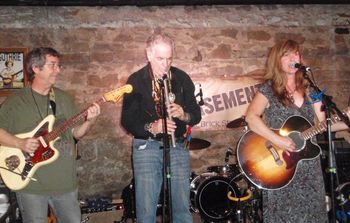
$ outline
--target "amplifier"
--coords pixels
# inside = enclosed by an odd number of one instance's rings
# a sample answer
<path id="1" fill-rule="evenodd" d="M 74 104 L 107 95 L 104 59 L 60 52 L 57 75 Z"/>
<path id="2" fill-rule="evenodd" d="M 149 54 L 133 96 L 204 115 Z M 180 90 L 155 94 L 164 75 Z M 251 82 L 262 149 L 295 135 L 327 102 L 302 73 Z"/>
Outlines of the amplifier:
<path id="1" fill-rule="evenodd" d="M 349 182 L 350 180 L 350 145 L 346 140 L 342 139 L 337 139 L 333 141 L 333 142 L 335 154 L 335 159 L 337 167 L 337 171 L 340 184 L 342 183 Z M 318 141 L 318 143 L 321 147 L 323 151 L 324 158 L 323 161 L 323 165 L 327 166 L 328 158 L 328 141 L 322 140 L 323 141 Z"/>
<path id="2" fill-rule="evenodd" d="M 350 180 L 350 145 L 347 141 L 343 140 L 338 140 L 334 141 L 335 161 L 336 161 L 338 177 L 341 184 L 342 183 L 349 182 Z"/>
<path id="3" fill-rule="evenodd" d="M 337 155 L 340 154 L 338 155 L 345 154 L 350 154 L 350 145 L 347 141 L 343 140 L 339 141 L 334 141 L 335 154 Z"/>

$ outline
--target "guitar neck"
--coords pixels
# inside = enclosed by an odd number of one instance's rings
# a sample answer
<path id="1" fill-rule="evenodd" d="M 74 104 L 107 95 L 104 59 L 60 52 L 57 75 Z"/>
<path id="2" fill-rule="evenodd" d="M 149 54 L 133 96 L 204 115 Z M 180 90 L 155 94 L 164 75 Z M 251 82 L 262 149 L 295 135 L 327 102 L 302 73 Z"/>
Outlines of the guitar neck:
<path id="1" fill-rule="evenodd" d="M 326 131 L 327 129 L 327 124 L 326 120 L 325 120 L 310 128 L 302 132 L 301 135 L 303 139 L 307 140 L 311 138 L 316 135 Z M 340 121 L 340 117 L 339 119 L 338 115 L 333 115 L 335 116 L 331 117 L 330 121 L 332 125 Z"/>
<path id="2" fill-rule="evenodd" d="M 58 126 L 58 127 L 54 129 L 49 133 L 45 136 L 45 141 L 49 142 L 55 139 L 63 133 L 68 129 L 76 124 L 82 119 L 87 116 L 88 112 L 88 108 L 86 108 L 86 109 L 77 114 L 66 121 Z M 96 103 L 100 105 L 105 102 L 105 99 L 103 97 L 94 103 Z"/>
<path id="3" fill-rule="evenodd" d="M 45 142 L 49 142 L 55 139 L 68 129 L 77 123 L 83 118 L 87 116 L 88 112 L 88 108 L 86 108 L 86 109 L 72 117 L 63 123 L 61 124 L 46 135 L 44 136 Z M 96 104 L 100 105 L 105 102 L 108 101 L 118 102 L 122 97 L 124 93 L 130 93 L 132 90 L 132 86 L 128 84 L 109 92 L 105 93 L 99 100 L 95 102 Z"/>

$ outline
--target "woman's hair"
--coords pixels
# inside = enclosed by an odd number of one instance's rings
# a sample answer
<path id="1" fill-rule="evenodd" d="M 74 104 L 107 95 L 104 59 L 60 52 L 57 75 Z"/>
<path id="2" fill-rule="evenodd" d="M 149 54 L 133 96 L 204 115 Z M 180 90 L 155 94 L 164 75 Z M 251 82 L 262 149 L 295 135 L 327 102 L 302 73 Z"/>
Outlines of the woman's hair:
<path id="1" fill-rule="evenodd" d="M 292 103 L 289 97 L 286 89 L 287 77 L 285 73 L 282 69 L 281 59 L 286 53 L 291 52 L 300 52 L 300 46 L 296 41 L 292 40 L 287 40 L 276 43 L 272 48 L 269 54 L 266 66 L 266 74 L 264 78 L 272 81 L 272 87 L 275 95 L 279 100 L 283 104 L 287 106 L 292 104 Z M 303 77 L 303 73 L 300 71 L 296 71 L 296 90 L 301 91 L 304 95 L 306 91 L 307 87 L 307 81 Z"/>
<path id="2" fill-rule="evenodd" d="M 55 49 L 47 47 L 39 47 L 41 48 L 36 48 L 29 52 L 27 56 L 26 65 L 26 69 L 28 73 L 30 83 L 34 78 L 35 74 L 32 68 L 34 67 L 32 66 L 38 66 L 36 67 L 42 68 L 46 62 L 46 56 L 49 55 L 55 57 L 60 58 L 61 56 Z"/>
<path id="3" fill-rule="evenodd" d="M 154 48 L 157 44 L 162 43 L 168 44 L 168 45 L 172 47 L 173 54 L 174 52 L 175 44 L 171 37 L 166 34 L 162 33 L 161 32 L 160 30 L 156 30 L 148 39 L 146 43 L 146 51 L 147 55 L 152 55 L 154 52 Z"/>

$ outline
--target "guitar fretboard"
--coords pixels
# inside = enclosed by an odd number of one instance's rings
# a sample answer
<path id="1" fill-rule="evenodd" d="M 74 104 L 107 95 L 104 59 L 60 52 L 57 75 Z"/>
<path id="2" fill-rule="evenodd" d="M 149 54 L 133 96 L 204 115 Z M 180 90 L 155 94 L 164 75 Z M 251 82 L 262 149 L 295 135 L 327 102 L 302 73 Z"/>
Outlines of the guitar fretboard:
<path id="1" fill-rule="evenodd" d="M 68 129 L 77 123 L 82 119 L 87 116 L 88 112 L 88 108 L 86 108 L 86 109 L 77 114 L 69 119 L 65 122 L 60 125 L 45 136 L 44 137 L 45 141 L 48 142 L 49 142 L 55 139 L 63 133 Z M 105 101 L 103 97 L 102 98 L 95 102 L 96 103 L 100 105 Z"/>
<path id="2" fill-rule="evenodd" d="M 326 121 L 322 121 L 316 125 L 306 130 L 301 133 L 301 137 L 306 140 L 310 139 L 314 136 L 327 130 L 327 123 Z M 337 116 L 339 115 L 333 115 L 335 116 L 331 117 L 330 121 L 332 125 L 340 121 L 340 118 Z M 348 110 L 347 108 L 346 110 L 342 112 L 346 114 L 346 113 Z"/>

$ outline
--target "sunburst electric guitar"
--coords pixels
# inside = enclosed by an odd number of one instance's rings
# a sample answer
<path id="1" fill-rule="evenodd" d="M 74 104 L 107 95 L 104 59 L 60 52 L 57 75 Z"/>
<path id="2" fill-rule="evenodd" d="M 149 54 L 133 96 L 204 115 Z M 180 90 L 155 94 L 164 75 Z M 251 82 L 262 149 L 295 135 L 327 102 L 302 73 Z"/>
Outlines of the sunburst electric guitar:
<path id="1" fill-rule="evenodd" d="M 296 145 L 296 152 L 291 152 L 289 156 L 282 150 L 268 140 L 257 134 L 251 131 L 247 131 L 241 138 L 238 143 L 237 150 L 237 160 L 246 177 L 254 184 L 260 188 L 270 190 L 279 189 L 288 185 L 293 179 L 300 161 L 313 159 L 319 156 L 321 149 L 312 139 L 312 137 L 327 130 L 326 122 L 320 122 L 315 126 L 311 126 L 310 122 L 300 116 L 291 116 L 286 120 L 281 129 L 273 129 L 276 133 L 284 136 L 288 136 L 293 140 Z M 341 119 L 337 116 L 333 116 L 330 123 L 334 124 Z"/>
<path id="2" fill-rule="evenodd" d="M 38 169 L 42 166 L 50 164 L 58 158 L 59 152 L 54 147 L 54 143 L 62 133 L 63 133 L 83 118 L 87 116 L 87 109 L 86 109 L 72 117 L 53 129 L 55 118 L 53 115 L 49 115 L 39 123 L 37 127 L 31 132 L 15 135 L 20 138 L 28 138 L 35 137 L 39 139 L 40 145 L 38 149 L 31 155 L 24 153 L 21 149 L 2 146 L 0 146 L 0 174 L 6 186 L 12 190 L 22 190 L 32 180 L 36 180 L 33 176 Z M 125 85 L 121 87 L 105 94 L 97 101 L 94 103 L 101 104 L 104 102 L 119 102 L 124 93 L 129 93 L 133 90 L 131 85 Z"/>

